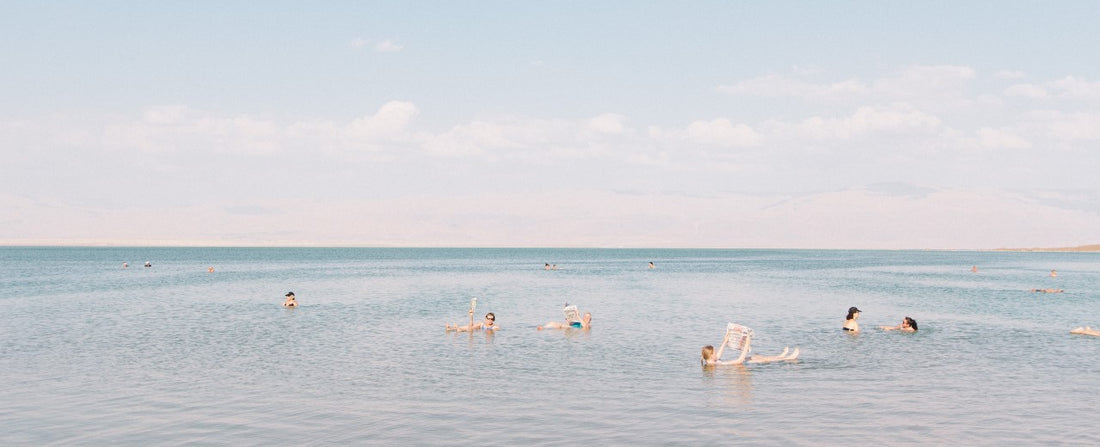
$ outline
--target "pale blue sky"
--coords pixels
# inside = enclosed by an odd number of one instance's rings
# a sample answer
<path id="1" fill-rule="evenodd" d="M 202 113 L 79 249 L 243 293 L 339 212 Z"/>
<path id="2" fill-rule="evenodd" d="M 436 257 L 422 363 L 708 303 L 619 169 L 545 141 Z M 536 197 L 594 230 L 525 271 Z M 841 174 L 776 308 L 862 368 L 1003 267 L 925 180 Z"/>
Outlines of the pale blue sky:
<path id="1" fill-rule="evenodd" d="M 1100 197 L 1094 172 L 1100 164 L 1100 35 L 1094 26 L 1100 7 L 1096 2 L 331 2 L 18 2 L 0 3 L 0 166 L 0 243 L 352 244 L 357 245 L 553 245 L 886 248 L 984 248 L 1100 242 Z"/>

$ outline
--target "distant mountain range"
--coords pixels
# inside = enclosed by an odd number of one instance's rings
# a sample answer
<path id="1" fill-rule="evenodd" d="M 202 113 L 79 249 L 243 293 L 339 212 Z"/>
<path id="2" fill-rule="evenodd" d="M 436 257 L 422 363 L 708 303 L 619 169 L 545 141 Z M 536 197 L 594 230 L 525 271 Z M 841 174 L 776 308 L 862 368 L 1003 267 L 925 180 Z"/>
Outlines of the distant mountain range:
<path id="1" fill-rule="evenodd" d="M 1005 248 L 995 249 L 998 251 L 1025 251 L 1032 252 L 1030 251 L 1039 252 L 1100 252 L 1100 244 L 1094 244 L 1092 245 L 1086 245 L 1074 247 L 1050 248 Z"/>

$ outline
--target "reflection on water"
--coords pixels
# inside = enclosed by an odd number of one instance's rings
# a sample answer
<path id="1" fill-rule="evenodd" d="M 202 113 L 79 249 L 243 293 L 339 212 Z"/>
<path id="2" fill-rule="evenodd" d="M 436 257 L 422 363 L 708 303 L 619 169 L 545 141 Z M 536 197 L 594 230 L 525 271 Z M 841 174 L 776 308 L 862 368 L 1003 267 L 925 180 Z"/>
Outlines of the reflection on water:
<path id="1" fill-rule="evenodd" d="M 704 376 L 710 384 L 710 388 L 718 389 L 729 404 L 736 408 L 747 408 L 751 406 L 753 398 L 752 381 L 750 367 L 743 365 L 716 366 L 702 366 L 704 372 Z"/>

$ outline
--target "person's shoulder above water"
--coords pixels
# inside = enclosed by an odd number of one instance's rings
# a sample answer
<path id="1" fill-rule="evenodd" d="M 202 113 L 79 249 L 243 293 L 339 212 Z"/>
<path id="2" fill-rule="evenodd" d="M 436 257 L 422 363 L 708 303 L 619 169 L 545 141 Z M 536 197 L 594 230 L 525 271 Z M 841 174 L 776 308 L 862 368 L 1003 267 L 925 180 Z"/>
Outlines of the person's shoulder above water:
<path id="1" fill-rule="evenodd" d="M 860 309 L 854 306 L 849 308 L 845 321 L 841 329 L 846 332 L 859 332 L 859 328 L 858 319 L 861 313 Z"/>

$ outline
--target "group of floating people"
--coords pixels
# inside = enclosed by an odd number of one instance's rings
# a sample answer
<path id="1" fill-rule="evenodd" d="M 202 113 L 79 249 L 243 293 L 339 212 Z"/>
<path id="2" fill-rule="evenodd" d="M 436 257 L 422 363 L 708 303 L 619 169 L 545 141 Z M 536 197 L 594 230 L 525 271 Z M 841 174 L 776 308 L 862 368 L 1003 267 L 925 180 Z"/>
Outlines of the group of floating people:
<path id="1" fill-rule="evenodd" d="M 146 268 L 150 268 L 152 267 L 152 263 L 148 261 L 146 261 L 143 266 Z M 129 263 L 128 262 L 124 262 L 121 267 L 125 269 L 129 267 Z"/>
<path id="2" fill-rule="evenodd" d="M 793 350 L 788 346 L 776 355 L 751 355 L 752 330 L 730 323 L 724 339 L 717 349 L 712 345 L 707 345 L 702 348 L 700 362 L 705 366 L 756 364 L 797 360 L 801 351 L 797 346 Z M 582 317 L 575 307 L 565 304 L 565 321 L 550 321 L 542 325 L 536 326 L 536 330 L 555 330 L 576 329 L 587 330 L 591 328 L 592 314 L 586 311 Z M 482 322 L 474 322 L 473 317 L 477 299 L 473 298 L 468 312 L 470 319 L 470 324 L 445 323 L 445 332 L 499 331 L 501 327 L 497 324 L 495 312 L 487 312 Z M 855 334 L 861 332 L 858 320 L 863 311 L 854 306 L 849 308 L 841 329 L 845 332 Z M 916 320 L 906 315 L 897 326 L 882 325 L 877 328 L 884 331 L 893 331 L 913 333 L 920 329 Z M 1069 331 L 1073 334 L 1100 336 L 1100 331 L 1087 326 Z M 730 360 L 721 360 L 722 356 L 727 346 L 740 351 L 737 358 Z M 283 307 L 297 307 L 298 303 L 293 292 L 287 292 Z M 1033 289 L 1032 292 L 1061 293 L 1062 289 Z M 544 269 L 549 270 L 556 270 L 558 265 L 546 263 Z M 651 270 L 656 267 L 651 261 L 648 266 Z M 1050 276 L 1054 277 L 1058 275 L 1053 269 Z M 977 272 L 976 265 L 971 271 Z M 741 332 L 733 330 L 736 326 Z"/>
<path id="3" fill-rule="evenodd" d="M 858 321 L 857 321 L 861 314 L 861 310 L 856 307 L 850 307 L 847 314 L 845 321 L 842 327 L 843 332 L 859 333 L 860 329 Z M 915 332 L 918 331 L 918 323 L 912 318 L 906 315 L 898 326 L 879 326 L 879 329 L 886 331 Z"/>

